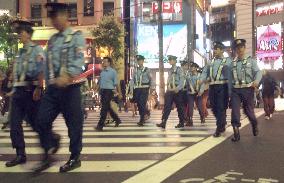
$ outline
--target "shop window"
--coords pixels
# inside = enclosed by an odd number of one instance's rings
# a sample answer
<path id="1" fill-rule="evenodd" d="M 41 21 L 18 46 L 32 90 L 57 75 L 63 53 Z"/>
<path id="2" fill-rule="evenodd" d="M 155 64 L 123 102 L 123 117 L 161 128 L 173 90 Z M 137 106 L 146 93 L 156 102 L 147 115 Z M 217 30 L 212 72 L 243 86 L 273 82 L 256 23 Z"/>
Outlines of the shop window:
<path id="1" fill-rule="evenodd" d="M 68 11 L 70 20 L 71 19 L 76 19 L 77 17 L 77 3 L 71 3 L 67 6 L 69 6 L 68 9 L 69 7 Z"/>
<path id="2" fill-rule="evenodd" d="M 41 19 L 42 18 L 41 13 L 42 7 L 41 9 L 41 4 L 32 4 L 31 7 L 31 18 L 34 19 Z"/>
<path id="3" fill-rule="evenodd" d="M 112 2 L 104 2 L 103 5 L 103 14 L 104 16 L 109 15 L 114 15 L 114 3 Z"/>

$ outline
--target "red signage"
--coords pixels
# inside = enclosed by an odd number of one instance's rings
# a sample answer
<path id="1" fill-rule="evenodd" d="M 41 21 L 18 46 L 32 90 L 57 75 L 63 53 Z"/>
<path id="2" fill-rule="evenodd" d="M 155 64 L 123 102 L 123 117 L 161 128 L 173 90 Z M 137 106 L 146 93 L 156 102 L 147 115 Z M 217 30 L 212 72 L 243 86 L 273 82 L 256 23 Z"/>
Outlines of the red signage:
<path id="1" fill-rule="evenodd" d="M 257 5 L 256 12 L 256 16 L 263 16 L 268 15 L 275 14 L 279 13 L 283 11 L 283 5 L 284 3 L 282 2 L 277 2 L 275 3 L 266 4 Z"/>
<path id="2" fill-rule="evenodd" d="M 182 13 L 182 2 L 176 2 L 178 1 L 171 2 L 173 1 L 169 1 L 167 2 L 163 2 L 162 5 L 162 13 Z M 153 2 L 152 5 L 152 11 L 154 14 L 158 13 L 158 2 Z"/>
<path id="3" fill-rule="evenodd" d="M 273 25 L 269 25 L 261 28 L 265 28 L 263 32 L 263 33 L 260 34 L 257 40 L 257 57 L 261 60 L 265 62 L 269 62 L 277 60 L 277 59 L 283 55 L 282 50 L 281 31 L 281 24 L 277 24 Z"/>

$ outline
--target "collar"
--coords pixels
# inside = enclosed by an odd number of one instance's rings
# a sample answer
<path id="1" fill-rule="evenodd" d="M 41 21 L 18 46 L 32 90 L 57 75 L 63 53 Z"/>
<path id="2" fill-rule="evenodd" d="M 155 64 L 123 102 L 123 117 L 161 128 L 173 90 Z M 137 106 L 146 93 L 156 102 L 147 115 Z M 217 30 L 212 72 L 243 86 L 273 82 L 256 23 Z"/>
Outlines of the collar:
<path id="1" fill-rule="evenodd" d="M 175 65 L 170 68 L 174 70 L 178 67 L 176 65 Z"/>
<path id="2" fill-rule="evenodd" d="M 31 41 L 28 42 L 28 43 L 24 45 L 23 49 L 26 50 L 30 47 L 34 46 L 35 44 Z"/>
<path id="3" fill-rule="evenodd" d="M 143 65 L 142 67 L 138 67 L 139 70 L 143 70 L 145 67 Z"/>
<path id="4" fill-rule="evenodd" d="M 65 37 L 70 34 L 72 33 L 72 31 L 71 27 L 67 27 L 63 32 L 58 32 L 59 37 L 60 36 L 64 36 Z"/>
<path id="5" fill-rule="evenodd" d="M 104 69 L 102 70 L 106 71 L 110 70 L 110 66 L 109 66 Z"/>

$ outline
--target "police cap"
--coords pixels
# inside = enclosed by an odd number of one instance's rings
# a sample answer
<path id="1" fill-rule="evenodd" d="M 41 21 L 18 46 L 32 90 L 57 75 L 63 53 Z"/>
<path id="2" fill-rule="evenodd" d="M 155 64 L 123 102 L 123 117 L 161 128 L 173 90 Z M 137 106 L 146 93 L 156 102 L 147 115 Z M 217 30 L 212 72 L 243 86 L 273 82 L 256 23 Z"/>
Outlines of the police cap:
<path id="1" fill-rule="evenodd" d="M 199 68 L 199 65 L 197 63 L 191 62 L 190 63 L 190 67 Z"/>
<path id="2" fill-rule="evenodd" d="M 14 20 L 16 21 L 12 21 L 11 24 L 11 25 L 16 33 L 20 34 L 22 32 L 20 31 L 25 31 L 29 34 L 31 35 L 32 34 L 34 30 L 32 29 L 33 23 L 30 22 L 25 20 Z"/>
<path id="3" fill-rule="evenodd" d="M 46 3 L 45 6 L 47 9 L 49 17 L 56 17 L 58 13 L 67 13 L 68 8 L 68 4 L 64 3 Z"/>
<path id="4" fill-rule="evenodd" d="M 177 61 L 177 57 L 172 55 L 168 55 L 168 60 L 171 61 L 169 60 L 173 60 Z"/>
<path id="5" fill-rule="evenodd" d="M 246 40 L 244 39 L 238 39 L 234 40 L 232 47 L 233 45 L 233 49 L 235 49 L 240 46 L 245 46 L 246 42 Z"/>
<path id="6" fill-rule="evenodd" d="M 222 42 L 219 42 L 217 41 L 213 43 L 213 48 L 215 49 L 219 48 L 223 50 L 225 46 L 224 45 Z"/>
<path id="7" fill-rule="evenodd" d="M 136 57 L 137 61 L 142 60 L 144 61 L 145 59 L 146 58 L 142 55 L 136 55 Z"/>
<path id="8" fill-rule="evenodd" d="M 188 64 L 187 60 L 183 60 L 181 61 L 180 62 L 181 66 L 183 66 L 187 64 Z"/>

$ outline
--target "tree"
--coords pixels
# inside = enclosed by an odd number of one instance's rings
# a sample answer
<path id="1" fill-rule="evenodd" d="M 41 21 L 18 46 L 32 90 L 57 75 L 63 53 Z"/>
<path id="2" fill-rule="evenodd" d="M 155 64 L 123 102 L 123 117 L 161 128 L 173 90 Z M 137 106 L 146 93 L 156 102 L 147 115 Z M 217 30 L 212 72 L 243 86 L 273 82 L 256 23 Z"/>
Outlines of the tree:
<path id="1" fill-rule="evenodd" d="M 12 19 L 9 15 L 5 14 L 4 14 L 0 16 L 0 52 L 3 52 L 5 55 L 6 56 L 8 65 L 9 65 L 11 59 L 14 57 L 16 49 L 17 42 L 17 38 L 16 35 L 13 34 L 12 28 L 10 25 L 12 21 Z"/>
<path id="2" fill-rule="evenodd" d="M 158 30 L 159 48 L 159 76 L 160 80 L 159 93 L 159 100 L 162 107 L 164 103 L 165 88 L 164 73 L 164 67 L 163 50 L 163 27 L 162 10 L 162 0 L 159 0 L 158 3 Z"/>
<path id="3" fill-rule="evenodd" d="M 98 50 L 102 48 L 106 48 L 108 51 L 108 56 L 109 56 L 116 62 L 119 58 L 123 57 L 123 50 L 124 46 L 123 44 L 124 32 L 123 25 L 113 16 L 104 16 L 99 23 L 98 26 L 91 30 L 91 33 L 94 38 L 94 45 Z"/>

